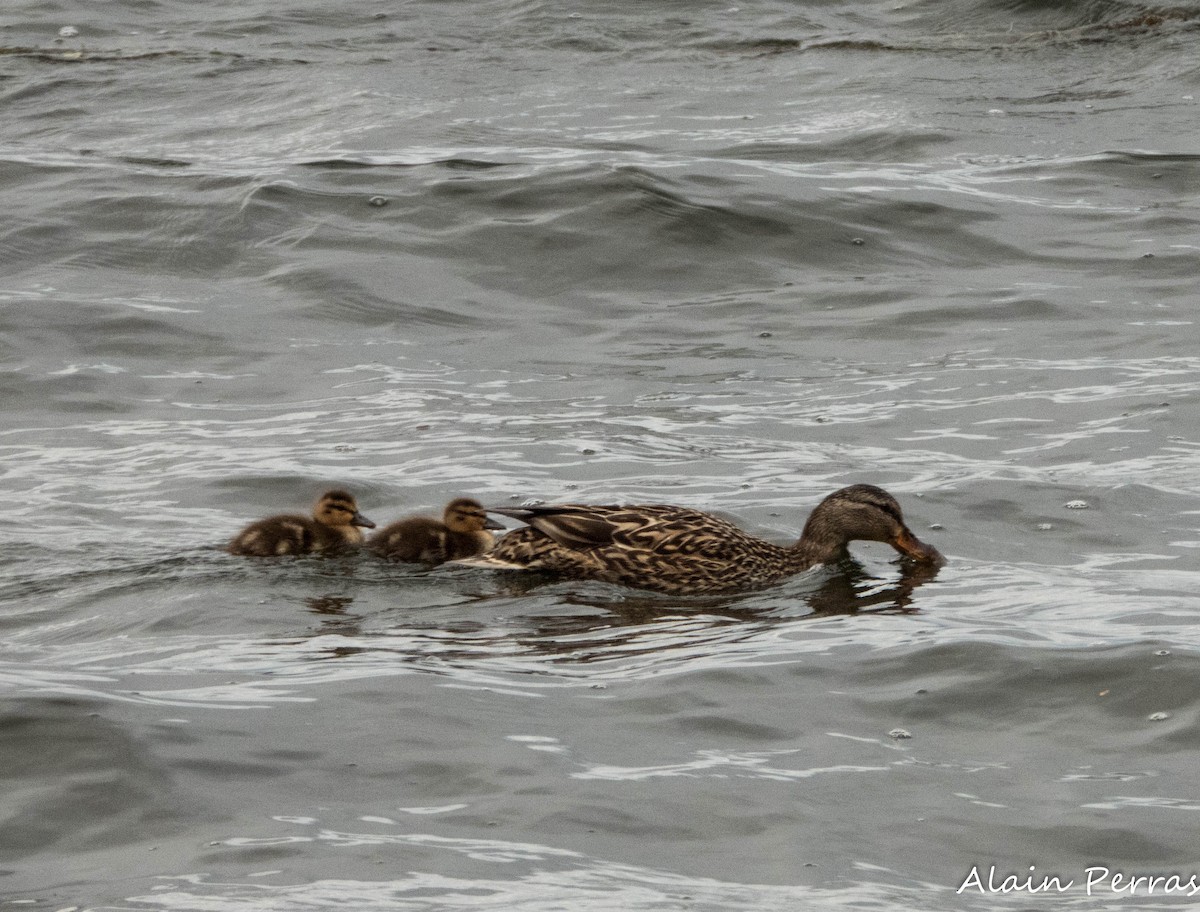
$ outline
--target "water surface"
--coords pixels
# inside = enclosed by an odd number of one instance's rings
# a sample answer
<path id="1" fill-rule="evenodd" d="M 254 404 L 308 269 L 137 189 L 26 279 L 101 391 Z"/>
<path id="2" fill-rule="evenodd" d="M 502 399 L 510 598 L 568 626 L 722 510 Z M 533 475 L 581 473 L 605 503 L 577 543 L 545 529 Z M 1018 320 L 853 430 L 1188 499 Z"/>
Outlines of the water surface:
<path id="1" fill-rule="evenodd" d="M 18 1 L 0 31 L 0 179 L 9 215 L 0 229 L 1 474 L 7 507 L 0 588 L 0 899 L 15 908 L 122 910 L 469 909 L 674 910 L 1164 908 L 1188 898 L 1086 884 L 1088 867 L 1135 875 L 1196 874 L 1197 582 L 1200 371 L 1193 314 L 1198 250 L 1196 115 L 1200 7 L 1118 3 L 556 4 L 498 1 L 358 5 L 108 4 L 102 11 Z M 247 562 L 218 549 L 248 519 L 307 506 L 327 486 L 349 487 L 376 522 L 438 509 L 450 498 L 677 502 L 718 512 L 773 540 L 792 540 L 821 496 L 859 480 L 894 491 L 916 532 L 951 558 L 933 578 L 898 566 L 886 546 L 858 546 L 855 563 L 728 599 L 663 599 L 617 587 L 388 564 L 368 556 Z M 957 892 L 973 869 L 1058 879 L 1065 891 Z"/>

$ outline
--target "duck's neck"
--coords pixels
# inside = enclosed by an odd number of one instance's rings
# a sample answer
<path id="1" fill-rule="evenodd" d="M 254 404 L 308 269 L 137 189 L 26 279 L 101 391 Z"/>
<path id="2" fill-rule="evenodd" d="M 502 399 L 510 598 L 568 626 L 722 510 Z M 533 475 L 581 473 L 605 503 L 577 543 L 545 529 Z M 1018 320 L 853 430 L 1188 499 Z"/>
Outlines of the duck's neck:
<path id="1" fill-rule="evenodd" d="M 792 563 L 800 570 L 807 569 L 818 564 L 831 564 L 836 563 L 845 557 L 848 552 L 844 543 L 832 542 L 827 539 L 823 540 L 809 535 L 804 535 L 789 550 Z"/>
<path id="2" fill-rule="evenodd" d="M 829 507 L 830 499 L 828 498 L 814 509 L 805 524 L 800 538 L 792 548 L 798 562 L 803 562 L 805 566 L 836 563 L 847 556 L 847 539 L 835 516 Z"/>

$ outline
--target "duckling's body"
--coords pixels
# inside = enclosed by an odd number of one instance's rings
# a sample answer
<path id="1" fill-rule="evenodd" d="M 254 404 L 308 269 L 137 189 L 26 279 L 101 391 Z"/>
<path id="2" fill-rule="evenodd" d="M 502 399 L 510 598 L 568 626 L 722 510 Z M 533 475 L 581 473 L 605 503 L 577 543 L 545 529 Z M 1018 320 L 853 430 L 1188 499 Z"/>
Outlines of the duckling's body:
<path id="1" fill-rule="evenodd" d="M 394 522 L 371 536 L 366 547 L 385 557 L 399 561 L 437 564 L 480 554 L 495 545 L 495 537 L 490 530 L 503 529 L 502 525 L 490 519 L 481 504 L 471 498 L 457 498 L 446 505 L 442 520 L 421 516 L 410 517 Z"/>
<path id="2" fill-rule="evenodd" d="M 316 504 L 311 517 L 295 514 L 272 516 L 250 524 L 235 536 L 226 549 L 230 554 L 248 556 L 275 556 L 305 554 L 342 549 L 362 544 L 364 538 L 360 527 L 374 528 L 375 524 L 360 513 L 353 496 L 343 490 L 331 490 L 322 495 Z"/>
<path id="3" fill-rule="evenodd" d="M 725 520 L 693 509 L 668 505 L 600 506 L 574 504 L 492 509 L 497 513 L 519 519 L 529 524 L 506 535 L 487 553 L 460 561 L 468 565 L 498 569 L 545 571 L 573 578 L 599 580 L 677 595 L 729 592 L 763 587 L 822 563 L 832 563 L 846 556 L 849 540 L 886 541 L 903 554 L 930 565 L 944 562 L 935 548 L 919 541 L 905 525 L 899 505 L 886 491 L 871 485 L 854 485 L 830 494 L 813 511 L 797 544 L 787 548 L 753 537 Z"/>

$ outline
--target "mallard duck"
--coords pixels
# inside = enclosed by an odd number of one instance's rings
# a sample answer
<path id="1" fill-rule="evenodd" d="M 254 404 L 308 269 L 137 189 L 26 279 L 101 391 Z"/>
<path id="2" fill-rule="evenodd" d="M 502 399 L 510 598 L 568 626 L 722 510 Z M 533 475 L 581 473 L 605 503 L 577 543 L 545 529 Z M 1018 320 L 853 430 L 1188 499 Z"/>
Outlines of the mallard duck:
<path id="1" fill-rule="evenodd" d="M 489 518 L 483 506 L 476 500 L 464 497 L 451 500 L 445 508 L 441 520 L 423 516 L 409 517 L 395 522 L 373 534 L 367 544 L 368 548 L 383 556 L 399 561 L 435 564 L 480 554 L 494 545 L 495 537 L 490 530 L 505 529 L 503 525 Z"/>
<path id="2" fill-rule="evenodd" d="M 738 591 L 768 585 L 822 563 L 829 565 L 847 556 L 847 543 L 854 540 L 885 541 L 902 554 L 926 564 L 939 565 L 945 561 L 935 548 L 918 540 L 904 523 L 900 506 L 888 492 L 872 485 L 856 484 L 837 491 L 825 498 L 812 512 L 797 543 L 787 548 L 753 537 L 727 521 L 695 509 L 668 505 L 600 506 L 573 504 L 490 509 L 494 513 L 515 518 L 529 524 L 502 537 L 493 549 L 458 563 L 496 569 L 546 571 L 573 578 L 594 579 L 676 595 Z"/>
<path id="3" fill-rule="evenodd" d="M 364 537 L 359 527 L 374 528 L 376 524 L 359 513 L 354 497 L 343 490 L 329 490 L 316 501 L 312 517 L 297 514 L 272 516 L 250 524 L 235 536 L 225 549 L 231 554 L 253 556 L 271 556 L 304 554 L 338 549 L 361 544 Z"/>

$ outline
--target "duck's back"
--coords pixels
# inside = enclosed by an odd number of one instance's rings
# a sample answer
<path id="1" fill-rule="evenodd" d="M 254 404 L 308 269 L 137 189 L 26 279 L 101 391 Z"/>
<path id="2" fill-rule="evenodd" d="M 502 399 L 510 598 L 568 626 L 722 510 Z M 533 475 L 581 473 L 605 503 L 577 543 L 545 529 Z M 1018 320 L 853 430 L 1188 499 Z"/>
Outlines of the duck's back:
<path id="1" fill-rule="evenodd" d="M 384 557 L 405 562 L 441 563 L 448 559 L 447 530 L 443 523 L 428 517 L 411 517 L 391 524 L 372 535 L 366 544 L 368 548 Z"/>
<path id="2" fill-rule="evenodd" d="M 512 569 L 542 570 L 579 578 L 588 578 L 671 593 L 698 593 L 764 585 L 797 571 L 796 552 L 756 538 L 723 519 L 700 511 L 671 505 L 603 506 L 569 504 L 495 511 L 524 520 L 529 526 L 509 532 L 477 562 Z"/>
<path id="3" fill-rule="evenodd" d="M 437 564 L 478 555 L 491 547 L 496 538 L 488 531 L 459 531 L 449 528 L 445 523 L 432 518 L 416 516 L 395 522 L 374 534 L 367 543 L 368 548 L 383 556 L 399 561 Z"/>
<path id="4" fill-rule="evenodd" d="M 226 548 L 230 554 L 245 556 L 276 556 L 305 554 L 328 550 L 348 544 L 346 538 L 337 531 L 310 518 L 298 514 L 272 516 L 250 524 L 235 536 Z"/>

